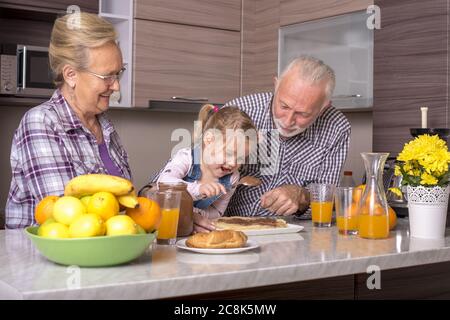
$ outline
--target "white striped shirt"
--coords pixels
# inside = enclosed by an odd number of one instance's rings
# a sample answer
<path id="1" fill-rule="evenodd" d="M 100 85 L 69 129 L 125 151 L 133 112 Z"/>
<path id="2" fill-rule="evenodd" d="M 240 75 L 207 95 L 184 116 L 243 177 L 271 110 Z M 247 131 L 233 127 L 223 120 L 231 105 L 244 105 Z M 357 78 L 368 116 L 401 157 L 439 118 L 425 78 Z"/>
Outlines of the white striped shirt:
<path id="1" fill-rule="evenodd" d="M 340 173 L 348 152 L 351 127 L 345 116 L 331 105 L 316 119 L 314 123 L 303 132 L 288 139 L 276 139 L 278 151 L 278 162 L 275 169 L 269 174 L 263 171 L 264 165 L 253 164 L 243 165 L 240 171 L 242 176 L 250 175 L 258 177 L 263 181 L 260 187 L 252 187 L 238 186 L 238 187 L 229 204 L 225 215 L 232 216 L 266 216 L 275 214 L 260 206 L 261 196 L 266 192 L 286 184 L 293 184 L 306 187 L 311 183 L 329 183 L 338 184 Z M 255 124 L 257 129 L 264 132 L 276 130 L 273 121 L 271 108 L 273 93 L 259 93 L 234 99 L 226 104 L 226 106 L 235 105 L 248 114 Z M 305 218 L 309 217 L 309 210 L 306 211 Z"/>

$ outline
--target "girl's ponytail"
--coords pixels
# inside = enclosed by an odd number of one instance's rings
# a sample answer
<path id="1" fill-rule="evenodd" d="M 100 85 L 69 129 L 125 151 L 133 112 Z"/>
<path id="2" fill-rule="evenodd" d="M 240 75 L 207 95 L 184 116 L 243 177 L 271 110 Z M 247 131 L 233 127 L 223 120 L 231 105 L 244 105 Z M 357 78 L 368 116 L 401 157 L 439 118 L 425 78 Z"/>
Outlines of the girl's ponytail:
<path id="1" fill-rule="evenodd" d="M 205 128 L 205 126 L 208 120 L 214 111 L 217 107 L 211 104 L 206 104 L 201 107 L 198 117 L 194 130 L 194 143 L 202 141 L 201 140 L 202 134 Z"/>

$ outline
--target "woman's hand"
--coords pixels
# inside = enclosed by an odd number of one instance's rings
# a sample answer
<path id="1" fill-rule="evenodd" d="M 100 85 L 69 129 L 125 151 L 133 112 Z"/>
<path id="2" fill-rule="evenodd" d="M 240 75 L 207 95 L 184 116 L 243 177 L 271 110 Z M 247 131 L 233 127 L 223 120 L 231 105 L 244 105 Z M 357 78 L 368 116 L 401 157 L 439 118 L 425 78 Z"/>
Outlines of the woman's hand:
<path id="1" fill-rule="evenodd" d="M 194 223 L 194 233 L 203 232 L 209 232 L 215 230 L 215 227 L 211 220 L 207 218 L 202 216 L 200 213 L 196 212 L 193 213 Z"/>
<path id="2" fill-rule="evenodd" d="M 199 188 L 199 192 L 204 198 L 208 198 L 214 196 L 216 196 L 222 194 L 227 194 L 226 189 L 221 183 L 215 182 L 211 182 L 209 183 L 205 183 L 201 184 Z"/>

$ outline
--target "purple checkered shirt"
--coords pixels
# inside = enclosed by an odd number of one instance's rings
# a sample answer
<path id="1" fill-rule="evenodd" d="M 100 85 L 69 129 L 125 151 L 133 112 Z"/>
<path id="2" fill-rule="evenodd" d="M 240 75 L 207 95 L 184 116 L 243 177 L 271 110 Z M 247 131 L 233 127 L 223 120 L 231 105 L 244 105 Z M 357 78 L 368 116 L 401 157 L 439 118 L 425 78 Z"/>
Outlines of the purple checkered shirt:
<path id="1" fill-rule="evenodd" d="M 84 127 L 79 119 L 61 94 L 60 90 L 56 90 L 50 100 L 28 111 L 22 119 L 13 139 L 11 153 L 12 178 L 6 208 L 6 228 L 20 228 L 35 224 L 34 211 L 36 204 L 47 195 L 63 195 L 65 185 L 69 180 L 78 175 L 92 173 L 108 173 L 100 157 L 97 141 L 90 131 Z M 131 179 L 131 173 L 128 161 L 128 156 L 121 143 L 118 135 L 109 119 L 103 114 L 99 114 L 97 118 L 101 126 L 105 143 L 110 156 L 124 178 Z"/>

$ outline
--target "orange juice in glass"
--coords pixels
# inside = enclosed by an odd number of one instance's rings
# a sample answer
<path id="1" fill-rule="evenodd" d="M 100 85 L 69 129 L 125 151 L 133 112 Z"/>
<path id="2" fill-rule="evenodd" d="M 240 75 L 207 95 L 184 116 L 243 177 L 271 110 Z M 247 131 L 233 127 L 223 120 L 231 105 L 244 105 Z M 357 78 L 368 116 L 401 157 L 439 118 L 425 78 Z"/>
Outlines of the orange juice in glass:
<path id="1" fill-rule="evenodd" d="M 335 186 L 333 184 L 329 184 L 313 183 L 308 186 L 310 194 L 310 205 L 312 213 L 312 222 L 315 227 L 331 227 Z"/>
<path id="2" fill-rule="evenodd" d="M 166 208 L 161 210 L 162 217 L 158 231 L 157 239 L 166 240 L 176 238 L 177 233 L 177 229 L 179 218 L 179 208 L 172 208 L 166 209 Z"/>
<path id="3" fill-rule="evenodd" d="M 173 245 L 176 243 L 180 209 L 181 191 L 176 191 L 168 190 L 166 191 L 156 191 L 149 194 L 149 197 L 158 202 L 161 209 L 161 219 L 160 224 L 158 229 L 157 242 L 159 244 L 166 244 Z"/>
<path id="4" fill-rule="evenodd" d="M 347 235 L 353 235 L 357 234 L 358 230 L 358 204 L 353 201 L 355 197 L 355 192 L 360 192 L 359 188 L 347 187 L 338 187 L 335 192 L 336 223 L 340 234 Z"/>

